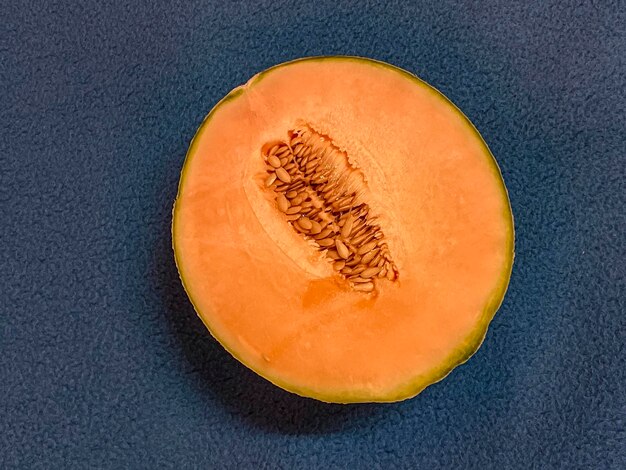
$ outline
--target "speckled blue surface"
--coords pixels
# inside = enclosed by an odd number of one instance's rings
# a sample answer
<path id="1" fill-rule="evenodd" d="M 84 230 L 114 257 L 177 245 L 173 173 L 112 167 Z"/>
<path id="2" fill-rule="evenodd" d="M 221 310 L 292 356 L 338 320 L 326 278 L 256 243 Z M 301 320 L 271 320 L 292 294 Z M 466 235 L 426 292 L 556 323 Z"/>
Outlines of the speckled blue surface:
<path id="1" fill-rule="evenodd" d="M 619 0 L 589 2 L 429 1 L 409 6 L 403 2 L 139 2 L 4 2 L 0 8 L 0 469 L 145 468 L 355 468 L 498 468 L 626 469 L 626 216 L 626 7 Z M 509 291 L 480 351 L 469 362 L 413 400 L 391 405 L 330 406 L 283 392 L 246 370 L 211 339 L 193 312 L 178 279 L 170 247 L 171 209 L 187 145 L 205 114 L 229 90 L 270 65 L 303 56 L 338 53 L 373 57 L 408 69 L 440 89 L 472 119 L 496 155 L 510 192 L 516 221 L 517 255 Z"/>

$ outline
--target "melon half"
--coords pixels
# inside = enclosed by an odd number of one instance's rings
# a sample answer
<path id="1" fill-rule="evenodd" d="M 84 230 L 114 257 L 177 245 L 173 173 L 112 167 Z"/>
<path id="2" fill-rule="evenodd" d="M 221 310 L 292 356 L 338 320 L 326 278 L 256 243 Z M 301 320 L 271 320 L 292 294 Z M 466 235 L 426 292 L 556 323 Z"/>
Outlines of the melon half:
<path id="1" fill-rule="evenodd" d="M 509 281 L 514 255 L 514 228 L 508 196 L 496 161 L 470 121 L 438 91 L 404 70 L 375 60 L 351 57 L 305 58 L 270 68 L 233 90 L 212 109 L 193 139 L 184 164 L 173 216 L 173 245 L 180 276 L 193 305 L 212 335 L 238 360 L 275 385 L 294 393 L 328 402 L 390 402 L 409 398 L 443 377 L 477 351 L 504 296 Z"/>

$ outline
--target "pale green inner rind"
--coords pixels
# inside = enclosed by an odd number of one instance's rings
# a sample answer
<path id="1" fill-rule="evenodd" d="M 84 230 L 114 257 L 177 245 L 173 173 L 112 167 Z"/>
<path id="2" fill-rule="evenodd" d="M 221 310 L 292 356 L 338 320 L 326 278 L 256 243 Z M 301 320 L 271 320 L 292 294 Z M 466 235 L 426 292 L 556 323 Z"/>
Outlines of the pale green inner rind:
<path id="1" fill-rule="evenodd" d="M 419 85 L 425 87 L 454 108 L 470 127 L 483 144 L 485 156 L 489 159 L 500 186 L 506 209 L 503 215 L 506 220 L 508 228 L 507 252 L 511 255 L 507 258 L 507 263 L 503 268 L 500 280 L 486 304 L 480 320 L 474 329 L 468 336 L 463 345 L 451 352 L 447 359 L 428 373 L 415 377 L 385 396 L 371 396 L 358 391 L 341 391 L 324 393 L 303 387 L 295 387 L 250 366 L 240 359 L 228 345 L 218 337 L 194 303 L 192 294 L 183 277 L 183 270 L 176 245 L 176 202 L 173 211 L 172 237 L 175 260 L 182 283 L 197 313 L 209 331 L 231 355 L 258 374 L 278 386 L 293 393 L 322 401 L 336 403 L 381 402 L 391 402 L 400 401 L 415 396 L 428 386 L 439 381 L 448 375 L 454 368 L 468 360 L 479 348 L 486 335 L 489 324 L 503 301 L 508 285 L 512 270 L 514 255 L 514 223 L 508 193 L 501 174 L 500 168 L 484 140 L 476 128 L 460 109 L 438 90 L 409 72 L 393 65 L 372 59 L 349 56 L 329 56 L 325 57 L 308 57 L 276 65 L 254 76 L 246 85 L 235 88 L 216 104 L 203 121 L 191 142 L 181 174 L 177 198 L 181 195 L 185 177 L 185 171 L 195 152 L 195 145 L 212 117 L 221 106 L 237 98 L 244 92 L 245 88 L 253 85 L 278 68 L 305 61 L 340 60 L 350 60 L 364 62 L 374 66 L 387 68 L 395 71 Z"/>

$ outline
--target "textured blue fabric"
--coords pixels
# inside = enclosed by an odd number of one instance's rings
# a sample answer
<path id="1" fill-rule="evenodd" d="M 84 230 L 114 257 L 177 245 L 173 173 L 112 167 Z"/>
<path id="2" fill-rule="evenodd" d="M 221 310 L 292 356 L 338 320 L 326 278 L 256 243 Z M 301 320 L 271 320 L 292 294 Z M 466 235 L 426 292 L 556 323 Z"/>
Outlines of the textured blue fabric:
<path id="1" fill-rule="evenodd" d="M 88 468 L 407 468 L 583 468 L 626 469 L 626 242 L 626 65 L 625 4 L 620 1 L 461 2 L 434 0 L 420 3 L 313 1 L 309 2 L 85 1 L 67 3 L 3 0 L 0 11 L 0 468 L 55 469 Z M 517 228 L 517 256 L 509 291 L 480 351 L 465 365 L 415 399 L 392 405 L 329 405 L 293 396 L 270 385 L 231 358 L 207 333 L 195 315 L 177 277 L 170 246 L 171 209 L 187 146 L 207 111 L 232 88 L 271 65 L 298 57 L 325 54 L 364 55 L 409 69 L 444 92 L 472 119 L 496 155 L 510 192 Z"/>

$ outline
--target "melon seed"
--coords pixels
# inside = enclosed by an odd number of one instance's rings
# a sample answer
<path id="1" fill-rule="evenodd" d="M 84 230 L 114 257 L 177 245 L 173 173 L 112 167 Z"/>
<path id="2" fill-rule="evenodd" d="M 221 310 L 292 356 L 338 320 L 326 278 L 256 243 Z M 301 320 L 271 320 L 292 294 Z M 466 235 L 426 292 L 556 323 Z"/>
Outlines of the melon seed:
<path id="1" fill-rule="evenodd" d="M 323 238 L 325 239 L 317 240 L 317 242 L 318 244 L 323 247 L 329 247 L 335 245 L 335 243 L 333 239 L 329 238 Z"/>
<path id="2" fill-rule="evenodd" d="M 300 207 L 302 206 L 290 206 L 286 211 L 287 214 L 296 214 L 300 212 L 302 208 Z"/>
<path id="3" fill-rule="evenodd" d="M 366 278 L 370 278 L 375 276 L 382 269 L 378 267 L 372 267 L 366 269 L 361 273 L 361 277 Z"/>
<path id="4" fill-rule="evenodd" d="M 345 266 L 345 262 L 344 260 L 340 260 L 333 263 L 333 268 L 337 271 L 341 271 Z"/>
<path id="5" fill-rule="evenodd" d="M 276 200 L 278 209 L 282 212 L 287 212 L 290 206 L 289 202 L 282 193 L 277 196 Z"/>
<path id="6" fill-rule="evenodd" d="M 344 243 L 341 240 L 337 239 L 335 241 L 337 251 L 341 257 L 345 259 L 349 257 L 350 253 L 348 249 Z"/>
<path id="7" fill-rule="evenodd" d="M 372 266 L 378 266 L 378 263 L 382 260 L 384 260 L 382 253 L 383 252 L 379 252 L 369 264 Z"/>
<path id="8" fill-rule="evenodd" d="M 360 246 L 367 237 L 368 235 L 367 233 L 363 233 L 359 235 L 352 238 L 351 242 L 353 245 Z"/>
<path id="9" fill-rule="evenodd" d="M 365 265 L 369 264 L 378 253 L 380 249 L 374 249 L 362 256 L 361 262 Z"/>
<path id="10" fill-rule="evenodd" d="M 360 256 L 357 256 L 348 260 L 346 264 L 349 266 L 356 266 L 361 263 L 361 259 Z"/>
<path id="11" fill-rule="evenodd" d="M 343 226 L 341 231 L 341 235 L 344 239 L 348 239 L 349 236 L 352 230 L 354 219 L 352 215 L 351 214 L 346 217 L 346 218 Z"/>
<path id="12" fill-rule="evenodd" d="M 325 228 L 327 229 L 323 229 L 317 236 L 314 237 L 317 239 L 323 239 L 327 237 L 334 232 L 333 231 L 333 230 L 329 228 Z"/>
<path id="13" fill-rule="evenodd" d="M 301 226 L 307 230 L 309 230 L 312 228 L 312 224 L 311 220 L 306 217 L 302 217 L 298 222 Z"/>
<path id="14" fill-rule="evenodd" d="M 300 205 L 304 201 L 306 196 L 298 195 L 297 197 L 293 199 L 292 204 L 296 205 Z"/>
<path id="15" fill-rule="evenodd" d="M 270 150 L 268 154 L 271 155 L 275 155 L 279 148 L 279 144 L 275 144 Z"/>
<path id="16" fill-rule="evenodd" d="M 276 176 L 282 181 L 286 183 L 290 183 L 291 181 L 291 177 L 284 168 L 277 168 L 276 172 Z"/>
<path id="17" fill-rule="evenodd" d="M 281 167 L 281 162 L 279 158 L 274 155 L 270 155 L 269 157 L 268 155 L 268 162 L 272 167 L 277 168 Z"/>
<path id="18" fill-rule="evenodd" d="M 374 289 L 374 285 L 371 281 L 366 283 L 358 283 L 354 284 L 353 288 L 357 291 L 366 292 L 370 292 Z"/>
<path id="19" fill-rule="evenodd" d="M 289 186 L 289 190 L 292 191 L 296 191 L 300 189 L 300 188 L 304 186 L 304 181 L 300 179 Z"/>
<path id="20" fill-rule="evenodd" d="M 300 223 L 300 218 L 293 223 L 293 226 L 299 231 L 305 233 L 307 232 L 307 228 L 306 230 Z"/>
<path id="21" fill-rule="evenodd" d="M 315 220 L 311 220 L 312 227 L 310 231 L 311 234 L 313 235 L 318 234 L 320 233 L 322 229 L 320 224 L 316 221 Z"/>
<path id="22" fill-rule="evenodd" d="M 265 180 L 265 186 L 268 187 L 272 185 L 276 180 L 276 175 L 273 171 L 271 174 L 269 174 Z"/>
<path id="23" fill-rule="evenodd" d="M 376 242 L 369 242 L 359 248 L 357 251 L 358 254 L 362 255 L 369 252 L 370 251 L 376 246 Z"/>

